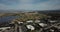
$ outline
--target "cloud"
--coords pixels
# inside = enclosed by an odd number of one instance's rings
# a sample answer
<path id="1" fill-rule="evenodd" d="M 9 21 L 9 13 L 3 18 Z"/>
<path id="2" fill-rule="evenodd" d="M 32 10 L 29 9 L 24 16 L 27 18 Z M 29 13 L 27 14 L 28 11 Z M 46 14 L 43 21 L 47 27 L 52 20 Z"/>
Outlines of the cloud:
<path id="1" fill-rule="evenodd" d="M 51 10 L 60 9 L 60 0 L 47 0 L 49 1 L 45 0 L 47 1 L 42 0 L 38 1 L 40 0 L 36 1 L 38 0 L 19 0 L 18 3 L 19 4 L 11 5 L 0 4 L 0 9 L 9 9 L 20 10 L 20 9 L 23 10 Z"/>
<path id="2" fill-rule="evenodd" d="M 32 0 L 20 0 L 21 3 L 31 3 L 35 1 Z"/>
<path id="3" fill-rule="evenodd" d="M 7 9 L 8 9 L 8 6 L 4 5 L 5 4 L 0 4 L 0 10 Z"/>
<path id="4" fill-rule="evenodd" d="M 18 2 L 18 0 L 0 0 L 0 4 L 9 5 L 17 4 Z"/>
<path id="5" fill-rule="evenodd" d="M 34 6 L 36 6 L 35 9 L 36 7 L 39 11 L 39 9 L 42 10 L 52 10 L 59 9 L 60 7 L 60 5 L 58 4 L 56 4 L 56 2 L 51 3 L 51 1 L 46 2 L 40 3 L 39 3 Z"/>
<path id="6" fill-rule="evenodd" d="M 29 4 L 25 3 L 27 4 L 22 4 L 22 3 L 17 6 L 17 9 L 21 9 L 30 10 L 51 10 L 60 9 L 60 3 L 59 5 L 60 2 L 56 0 L 48 0 L 50 1 L 45 2 L 47 1 L 43 2 L 34 4 Z"/>

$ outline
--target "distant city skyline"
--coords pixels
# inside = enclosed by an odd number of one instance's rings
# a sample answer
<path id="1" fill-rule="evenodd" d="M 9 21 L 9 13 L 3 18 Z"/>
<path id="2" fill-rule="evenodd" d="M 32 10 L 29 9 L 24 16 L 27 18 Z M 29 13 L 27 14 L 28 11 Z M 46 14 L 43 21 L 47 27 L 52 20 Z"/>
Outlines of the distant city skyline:
<path id="1" fill-rule="evenodd" d="M 60 0 L 0 0 L 0 10 L 56 10 L 60 9 Z"/>

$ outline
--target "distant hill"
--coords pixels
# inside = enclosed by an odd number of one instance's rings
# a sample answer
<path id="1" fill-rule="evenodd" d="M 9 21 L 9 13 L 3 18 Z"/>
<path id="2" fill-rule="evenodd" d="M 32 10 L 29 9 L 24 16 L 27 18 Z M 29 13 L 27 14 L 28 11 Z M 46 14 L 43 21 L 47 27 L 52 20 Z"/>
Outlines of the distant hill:
<path id="1" fill-rule="evenodd" d="M 60 10 L 45 10 L 43 11 L 36 11 L 36 12 L 49 15 L 50 14 L 60 14 Z"/>
<path id="2" fill-rule="evenodd" d="M 60 19 L 60 10 L 47 10 L 43 11 L 37 11 L 38 13 L 45 14 L 49 16 L 53 16 L 51 17 L 54 18 L 56 17 L 56 19 Z"/>

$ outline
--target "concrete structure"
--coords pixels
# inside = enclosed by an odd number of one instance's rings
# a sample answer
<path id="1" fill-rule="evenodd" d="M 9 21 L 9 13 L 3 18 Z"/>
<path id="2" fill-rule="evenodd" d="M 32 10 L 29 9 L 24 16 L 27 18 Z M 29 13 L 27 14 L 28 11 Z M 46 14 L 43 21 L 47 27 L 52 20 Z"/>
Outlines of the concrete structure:
<path id="1" fill-rule="evenodd" d="M 35 30 L 34 26 L 30 25 L 26 25 L 26 26 L 28 29 Z"/>

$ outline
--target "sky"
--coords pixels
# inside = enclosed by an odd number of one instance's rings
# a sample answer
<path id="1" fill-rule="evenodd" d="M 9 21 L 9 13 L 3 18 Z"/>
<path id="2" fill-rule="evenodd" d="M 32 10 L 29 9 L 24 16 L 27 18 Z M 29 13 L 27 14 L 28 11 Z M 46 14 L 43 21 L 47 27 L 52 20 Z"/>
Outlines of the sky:
<path id="1" fill-rule="evenodd" d="M 60 9 L 60 0 L 0 0 L 0 10 L 55 10 Z"/>

